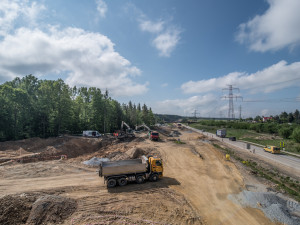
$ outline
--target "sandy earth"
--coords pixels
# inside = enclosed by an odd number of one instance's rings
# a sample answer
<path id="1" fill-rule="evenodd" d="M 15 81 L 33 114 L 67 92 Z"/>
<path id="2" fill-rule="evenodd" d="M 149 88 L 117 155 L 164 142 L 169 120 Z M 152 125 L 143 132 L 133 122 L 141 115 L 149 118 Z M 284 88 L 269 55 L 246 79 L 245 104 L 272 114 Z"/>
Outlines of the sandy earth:
<path id="1" fill-rule="evenodd" d="M 251 208 L 243 208 L 227 199 L 228 194 L 236 194 L 245 189 L 244 177 L 233 163 L 225 160 L 225 156 L 209 144 L 202 142 L 198 133 L 183 132 L 179 139 L 186 144 L 178 144 L 162 136 L 163 141 L 153 142 L 144 138 L 139 138 L 127 143 L 113 143 L 109 145 L 98 144 L 102 141 L 89 141 L 95 148 L 95 152 L 80 153 L 78 157 L 66 160 L 56 160 L 22 164 L 15 163 L 10 165 L 0 166 L 0 215 L 0 224 L 24 224 L 30 212 L 30 207 L 25 209 L 20 220 L 18 216 L 14 217 L 3 207 L 8 205 L 4 198 L 10 196 L 19 201 L 21 200 L 31 204 L 40 197 L 45 195 L 65 197 L 76 201 L 76 210 L 70 210 L 71 214 L 66 218 L 59 216 L 61 209 L 57 206 L 48 211 L 53 215 L 44 218 L 40 224 L 61 224 L 205 224 L 273 224 L 260 210 Z M 155 183 L 149 182 L 140 185 L 130 184 L 124 187 L 118 187 L 108 190 L 103 182 L 103 178 L 98 177 L 97 168 L 93 168 L 83 165 L 82 161 L 89 159 L 94 156 L 115 158 L 130 157 L 130 152 L 135 148 L 143 149 L 146 154 L 151 153 L 162 157 L 164 164 L 164 178 Z M 2 147 L 1 151 L 19 150 L 19 148 L 11 149 Z M 76 144 L 78 148 L 80 141 L 76 139 Z M 72 147 L 76 146 L 72 144 L 66 145 Z M 23 145 L 24 150 L 29 151 Z M 55 150 L 59 151 L 58 145 Z M 33 218 L 39 216 L 34 214 Z M 98 150 L 95 146 L 99 146 Z"/>

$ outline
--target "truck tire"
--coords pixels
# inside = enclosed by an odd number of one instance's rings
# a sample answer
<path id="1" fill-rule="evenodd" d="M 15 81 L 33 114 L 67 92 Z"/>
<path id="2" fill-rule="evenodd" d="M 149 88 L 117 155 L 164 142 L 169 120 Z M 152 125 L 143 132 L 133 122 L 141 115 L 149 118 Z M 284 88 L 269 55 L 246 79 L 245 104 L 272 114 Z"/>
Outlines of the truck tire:
<path id="1" fill-rule="evenodd" d="M 144 181 L 145 180 L 143 176 L 137 176 L 136 179 L 136 183 L 138 184 L 142 184 Z"/>
<path id="2" fill-rule="evenodd" d="M 127 179 L 125 178 L 122 178 L 118 179 L 118 182 L 119 186 L 123 186 L 127 185 Z"/>
<path id="3" fill-rule="evenodd" d="M 150 181 L 155 182 L 157 181 L 159 177 L 158 176 L 157 174 L 154 174 L 150 176 Z"/>
<path id="4" fill-rule="evenodd" d="M 115 187 L 117 182 L 116 181 L 115 179 L 109 179 L 107 182 L 107 188 L 111 188 Z"/>

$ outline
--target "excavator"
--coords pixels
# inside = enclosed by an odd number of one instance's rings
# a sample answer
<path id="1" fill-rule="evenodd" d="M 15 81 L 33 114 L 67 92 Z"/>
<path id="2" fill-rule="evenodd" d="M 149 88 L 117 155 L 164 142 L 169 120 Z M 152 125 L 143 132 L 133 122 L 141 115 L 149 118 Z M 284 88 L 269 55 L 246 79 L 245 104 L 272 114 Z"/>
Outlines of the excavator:
<path id="1" fill-rule="evenodd" d="M 136 126 L 135 129 L 136 131 L 143 127 L 145 129 L 149 131 L 152 130 L 145 124 L 141 124 L 143 125 Z"/>
<path id="2" fill-rule="evenodd" d="M 131 138 L 135 137 L 134 132 L 133 134 L 133 129 L 131 129 L 129 125 L 126 122 L 122 121 L 121 125 L 121 129 L 116 131 L 114 131 L 116 132 L 112 134 L 119 139 Z M 124 126 L 126 127 L 125 132 L 124 130 Z"/>

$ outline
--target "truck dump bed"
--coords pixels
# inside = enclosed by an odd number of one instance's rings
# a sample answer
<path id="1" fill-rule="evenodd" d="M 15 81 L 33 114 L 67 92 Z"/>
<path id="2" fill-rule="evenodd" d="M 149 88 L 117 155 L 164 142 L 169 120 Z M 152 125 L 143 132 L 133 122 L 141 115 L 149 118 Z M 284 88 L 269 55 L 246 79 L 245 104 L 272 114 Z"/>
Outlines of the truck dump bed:
<path id="1" fill-rule="evenodd" d="M 141 159 L 134 159 L 130 160 L 126 160 L 114 161 L 102 162 L 100 165 L 99 176 L 108 176 L 126 174 L 130 174 L 137 173 L 146 172 L 147 168 L 147 163 Z"/>

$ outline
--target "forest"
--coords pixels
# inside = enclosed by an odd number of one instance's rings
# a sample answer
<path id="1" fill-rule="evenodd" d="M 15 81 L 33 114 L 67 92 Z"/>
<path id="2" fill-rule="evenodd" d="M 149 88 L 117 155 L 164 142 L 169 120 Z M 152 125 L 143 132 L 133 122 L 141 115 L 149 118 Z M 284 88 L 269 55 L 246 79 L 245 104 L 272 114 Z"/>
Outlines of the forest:
<path id="1" fill-rule="evenodd" d="M 17 77 L 13 80 L 0 85 L 0 141 L 15 140 L 33 137 L 40 137 L 44 138 L 66 134 L 80 134 L 84 130 L 97 130 L 102 133 L 109 133 L 119 129 L 122 121 L 126 122 L 132 127 L 144 123 L 152 126 L 155 122 L 155 117 L 151 109 L 144 104 L 140 104 L 135 105 L 131 101 L 127 104 L 121 104 L 109 96 L 108 89 L 103 92 L 98 88 L 94 87 L 69 87 L 62 79 L 54 80 L 40 80 L 32 75 L 28 75 L 22 78 Z"/>

